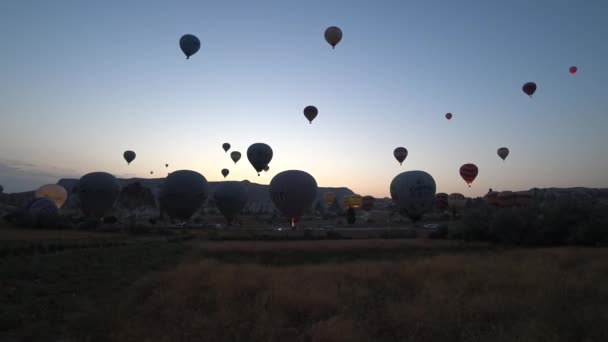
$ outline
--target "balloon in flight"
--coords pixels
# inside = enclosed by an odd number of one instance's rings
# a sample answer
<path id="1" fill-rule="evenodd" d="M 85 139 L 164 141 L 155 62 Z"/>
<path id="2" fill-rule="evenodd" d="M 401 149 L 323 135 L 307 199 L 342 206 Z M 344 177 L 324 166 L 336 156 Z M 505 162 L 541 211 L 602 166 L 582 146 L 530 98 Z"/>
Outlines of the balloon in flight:
<path id="1" fill-rule="evenodd" d="M 318 109 L 314 106 L 309 106 L 305 107 L 303 112 L 305 117 L 308 119 L 310 124 L 311 124 L 318 114 Z"/>
<path id="2" fill-rule="evenodd" d="M 502 147 L 497 150 L 497 152 L 498 156 L 504 161 L 509 154 L 509 149 L 505 147 Z"/>
<path id="3" fill-rule="evenodd" d="M 402 165 L 402 163 L 406 158 L 408 156 L 408 152 L 406 148 L 402 147 L 397 147 L 394 151 L 394 156 L 398 162 Z"/>
<path id="4" fill-rule="evenodd" d="M 572 66 L 569 68 L 569 72 L 573 75 L 575 75 L 577 73 L 578 69 L 576 66 Z"/>
<path id="5" fill-rule="evenodd" d="M 165 167 L 168 168 L 169 166 L 169 164 L 165 164 Z"/>
<path id="6" fill-rule="evenodd" d="M 221 173 L 224 177 L 225 179 L 229 174 L 229 170 L 225 168 L 221 170 Z"/>
<path id="7" fill-rule="evenodd" d="M 257 172 L 259 177 L 261 171 L 265 170 L 264 169 L 270 162 L 272 160 L 273 154 L 271 147 L 266 144 L 262 143 L 257 143 L 250 145 L 247 151 L 247 157 L 249 161 L 254 168 Z"/>
<path id="8" fill-rule="evenodd" d="M 123 153 L 123 157 L 127 162 L 129 165 L 136 157 L 136 153 L 133 151 L 128 150 Z"/>
<path id="9" fill-rule="evenodd" d="M 230 149 L 231 145 L 228 143 L 223 143 L 222 146 L 223 150 L 226 152 Z"/>
<path id="10" fill-rule="evenodd" d="M 224 182 L 220 182 L 215 189 L 214 196 L 215 203 L 218 209 L 225 217 L 229 225 L 230 225 L 236 216 L 241 212 L 248 200 L 248 193 L 246 187 L 241 182 L 231 181 Z"/>
<path id="11" fill-rule="evenodd" d="M 49 184 L 39 187 L 35 192 L 35 198 L 47 198 L 53 201 L 57 208 L 61 208 L 68 198 L 68 194 L 66 190 L 63 186 L 56 184 Z"/>
<path id="12" fill-rule="evenodd" d="M 452 113 L 446 113 L 445 116 L 447 120 L 451 120 L 453 116 Z"/>
<path id="13" fill-rule="evenodd" d="M 423 214 L 432 210 L 434 203 L 436 188 L 436 184 L 432 176 L 426 172 L 422 171 L 406 171 L 396 176 L 392 181 L 390 185 L 390 191 L 391 197 L 399 209 L 400 213 L 408 217 L 414 222 L 420 220 Z"/>
<path id="14" fill-rule="evenodd" d="M 462 165 L 459 171 L 461 176 L 469 186 L 470 187 L 472 182 L 474 181 L 478 174 L 478 169 L 476 165 L 471 163 L 467 163 L 467 164 Z"/>
<path id="15" fill-rule="evenodd" d="M 535 92 L 537 88 L 537 85 L 533 82 L 526 82 L 522 87 L 523 92 L 529 96 L 532 97 Z"/>
<path id="16" fill-rule="evenodd" d="M 237 151 L 232 151 L 230 155 L 231 159 L 233 160 L 235 164 L 241 159 L 241 153 Z"/>
<path id="17" fill-rule="evenodd" d="M 78 186 L 78 193 L 80 201 L 80 210 L 86 215 L 91 217 L 100 218 L 111 212 L 119 196 L 121 187 L 117 179 L 111 174 L 104 172 L 92 172 L 81 177 Z"/>
<path id="18" fill-rule="evenodd" d="M 268 172 L 269 170 L 269 165 L 268 165 L 264 168 L 264 172 Z"/>
<path id="19" fill-rule="evenodd" d="M 193 55 L 199 51 L 201 44 L 200 40 L 195 36 L 191 34 L 184 34 L 180 39 L 179 44 L 182 51 L 186 56 L 188 60 L 192 55 Z"/>
<path id="20" fill-rule="evenodd" d="M 318 189 L 316 180 L 309 174 L 303 171 L 297 170 L 288 170 L 275 175 L 271 181 L 269 187 L 270 196 L 276 208 L 287 217 L 292 226 L 295 227 L 295 223 L 299 221 L 304 212 L 311 207 L 316 197 L 317 189 Z"/>
<path id="21" fill-rule="evenodd" d="M 159 201 L 161 210 L 167 213 L 171 218 L 184 220 L 188 220 L 195 212 L 201 208 L 208 195 L 208 184 L 206 178 L 198 172 L 187 170 L 181 170 L 173 172 L 166 178 L 159 195 Z"/>
<path id="22" fill-rule="evenodd" d="M 343 35 L 341 29 L 335 26 L 330 26 L 332 27 L 327 28 L 324 34 L 325 39 L 332 47 L 333 50 L 337 44 L 341 41 Z"/>

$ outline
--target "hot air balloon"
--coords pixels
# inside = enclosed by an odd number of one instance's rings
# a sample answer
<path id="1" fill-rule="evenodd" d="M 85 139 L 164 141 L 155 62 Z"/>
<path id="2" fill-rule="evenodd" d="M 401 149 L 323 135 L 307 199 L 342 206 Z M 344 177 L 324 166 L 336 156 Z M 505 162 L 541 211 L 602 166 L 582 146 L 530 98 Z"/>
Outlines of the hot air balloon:
<path id="1" fill-rule="evenodd" d="M 233 220 L 242 210 L 247 202 L 248 197 L 247 188 L 240 182 L 228 181 L 219 183 L 215 189 L 214 196 L 215 203 L 218 209 L 225 217 L 230 226 Z"/>
<path id="2" fill-rule="evenodd" d="M 434 202 L 436 187 L 435 181 L 431 175 L 423 171 L 407 171 L 396 176 L 392 181 L 390 185 L 390 189 L 391 197 L 397 206 L 401 214 L 405 215 L 415 222 L 421 219 L 423 214 L 432 210 Z"/>
<path id="3" fill-rule="evenodd" d="M 324 192 L 324 198 L 326 203 L 330 208 L 334 202 L 336 196 L 334 192 L 326 192 L 325 194 Z"/>
<path id="4" fill-rule="evenodd" d="M 308 119 L 310 124 L 311 124 L 318 114 L 318 109 L 314 106 L 309 106 L 305 107 L 303 112 L 305 117 Z"/>
<path id="5" fill-rule="evenodd" d="M 370 211 L 373 207 L 375 202 L 375 198 L 371 196 L 367 195 L 362 197 L 361 208 L 362 210 L 366 211 Z"/>
<path id="6" fill-rule="evenodd" d="M 361 196 L 357 194 L 354 194 L 350 196 L 350 206 L 356 209 L 361 207 L 362 201 L 362 196 Z"/>
<path id="7" fill-rule="evenodd" d="M 150 171 L 151 176 L 153 173 L 153 171 Z"/>
<path id="8" fill-rule="evenodd" d="M 447 120 L 451 120 L 453 115 L 451 114 L 453 113 L 449 113 L 449 112 L 445 114 L 445 116 Z"/>
<path id="9" fill-rule="evenodd" d="M 226 152 L 230 149 L 231 145 L 228 143 L 223 143 L 222 146 L 223 150 Z"/>
<path id="10" fill-rule="evenodd" d="M 459 193 L 453 193 L 449 195 L 448 200 L 448 207 L 454 212 L 459 211 L 463 209 L 466 203 L 466 199 L 465 196 Z"/>
<path id="11" fill-rule="evenodd" d="M 169 164 L 165 164 L 165 167 L 168 168 L 169 166 Z"/>
<path id="12" fill-rule="evenodd" d="M 330 26 L 332 27 L 327 28 L 324 34 L 325 39 L 332 47 L 333 50 L 337 44 L 341 41 L 342 37 L 342 32 L 340 28 L 334 26 Z"/>
<path id="13" fill-rule="evenodd" d="M 127 161 L 128 165 L 136 158 L 136 156 L 135 152 L 128 150 L 123 153 L 123 156 L 126 161 Z"/>
<path id="14" fill-rule="evenodd" d="M 573 75 L 575 75 L 577 72 L 578 68 L 576 66 L 572 66 L 569 68 L 569 72 Z"/>
<path id="15" fill-rule="evenodd" d="M 351 205 L 351 200 L 350 202 L 351 195 L 346 195 L 342 197 L 342 206 L 346 209 L 350 207 Z"/>
<path id="16" fill-rule="evenodd" d="M 266 144 L 262 143 L 257 143 L 250 145 L 247 151 L 247 157 L 249 161 L 254 168 L 257 172 L 259 177 L 261 171 L 269 164 L 273 156 L 273 152 L 270 146 Z"/>
<path id="17" fill-rule="evenodd" d="M 225 168 L 221 170 L 221 173 L 224 177 L 225 179 L 229 173 L 229 170 Z"/>
<path id="18" fill-rule="evenodd" d="M 232 160 L 233 160 L 235 164 L 239 161 L 241 157 L 241 153 L 237 151 L 233 151 L 230 156 Z"/>
<path id="19" fill-rule="evenodd" d="M 524 84 L 522 88 L 523 92 L 529 96 L 532 97 L 535 92 L 537 88 L 537 85 L 533 82 L 528 82 Z"/>
<path id="20" fill-rule="evenodd" d="M 111 174 L 104 172 L 92 172 L 81 177 L 78 186 L 78 191 L 80 202 L 80 208 L 83 213 L 88 216 L 97 218 L 101 218 L 111 212 L 119 196 L 121 187 L 117 179 Z"/>
<path id="21" fill-rule="evenodd" d="M 68 198 L 68 194 L 66 190 L 63 186 L 55 184 L 48 184 L 40 187 L 35 191 L 35 198 L 47 198 L 53 201 L 57 208 L 61 208 L 67 199 Z"/>
<path id="22" fill-rule="evenodd" d="M 509 154 L 509 149 L 505 147 L 502 147 L 497 150 L 497 152 L 498 156 L 504 161 Z"/>
<path id="23" fill-rule="evenodd" d="M 469 186 L 470 187 L 472 182 L 474 181 L 478 174 L 478 169 L 476 165 L 469 163 L 462 165 L 459 171 L 461 176 Z"/>
<path id="24" fill-rule="evenodd" d="M 200 48 L 201 44 L 199 39 L 195 36 L 191 34 L 186 34 L 181 37 L 179 42 L 180 46 L 181 49 L 188 59 L 197 52 Z"/>
<path id="25" fill-rule="evenodd" d="M 400 164 L 401 166 L 402 164 L 402 163 L 406 158 L 408 156 L 408 152 L 406 148 L 402 147 L 397 147 L 394 151 L 394 156 Z"/>
<path id="26" fill-rule="evenodd" d="M 48 198 L 36 198 L 28 204 L 26 208 L 29 214 L 34 216 L 43 215 L 58 215 L 58 209 L 54 201 Z"/>
<path id="27" fill-rule="evenodd" d="M 484 196 L 484 200 L 490 205 L 495 206 L 499 206 L 498 196 L 499 192 L 494 191 L 490 191 Z"/>
<path id="28" fill-rule="evenodd" d="M 437 193 L 435 196 L 435 207 L 440 211 L 445 211 L 448 207 L 448 199 L 449 197 L 447 193 Z"/>
<path id="29" fill-rule="evenodd" d="M 515 205 L 516 197 L 516 195 L 511 191 L 501 191 L 497 196 L 498 203 L 500 207 L 511 207 Z"/>
<path id="30" fill-rule="evenodd" d="M 264 172 L 268 172 L 269 170 L 269 165 L 268 165 L 264 168 Z"/>
<path id="31" fill-rule="evenodd" d="M 187 170 L 181 170 L 173 172 L 166 178 L 159 195 L 159 201 L 161 210 L 167 213 L 172 219 L 188 220 L 196 211 L 200 209 L 207 197 L 208 193 L 208 184 L 206 178 L 198 172 Z"/>
<path id="32" fill-rule="evenodd" d="M 296 221 L 297 223 L 305 211 L 310 208 L 316 197 L 318 187 L 315 179 L 309 174 L 303 171 L 295 170 L 288 170 L 280 173 L 273 177 L 270 183 L 269 188 L 270 196 L 276 208 L 280 211 L 287 217 L 294 229 Z"/>

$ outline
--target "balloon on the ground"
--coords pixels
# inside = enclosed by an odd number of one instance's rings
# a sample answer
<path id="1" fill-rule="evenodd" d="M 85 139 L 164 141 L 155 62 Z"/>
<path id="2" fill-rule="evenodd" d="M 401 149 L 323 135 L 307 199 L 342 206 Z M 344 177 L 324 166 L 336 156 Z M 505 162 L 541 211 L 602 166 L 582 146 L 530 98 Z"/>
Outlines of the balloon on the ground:
<path id="1" fill-rule="evenodd" d="M 241 159 L 241 153 L 237 151 L 232 151 L 230 155 L 231 159 L 233 160 L 235 164 Z"/>
<path id="2" fill-rule="evenodd" d="M 529 96 L 532 97 L 535 92 L 537 88 L 537 85 L 533 82 L 526 82 L 522 87 L 523 92 Z"/>
<path id="3" fill-rule="evenodd" d="M 453 193 L 449 195 L 448 200 L 448 205 L 451 210 L 455 211 L 459 211 L 463 209 L 466 203 L 466 199 L 465 196 L 459 193 Z"/>
<path id="4" fill-rule="evenodd" d="M 370 211 L 373 207 L 375 202 L 375 198 L 372 196 L 367 195 L 362 197 L 361 208 L 362 210 L 366 211 Z"/>
<path id="5" fill-rule="evenodd" d="M 478 169 L 476 165 L 471 163 L 467 163 L 467 164 L 462 165 L 459 171 L 461 176 L 469 186 L 470 187 L 473 181 L 474 181 L 478 174 Z"/>
<path id="6" fill-rule="evenodd" d="M 242 211 L 248 199 L 248 193 L 246 187 L 240 182 L 228 181 L 219 183 L 215 189 L 214 194 L 214 200 L 218 209 L 224 216 L 229 224 L 231 224 L 235 217 Z"/>
<path id="7" fill-rule="evenodd" d="M 498 156 L 504 161 L 509 154 L 509 149 L 505 147 L 502 147 L 497 150 L 497 152 Z"/>
<path id="8" fill-rule="evenodd" d="M 66 190 L 63 186 L 56 184 L 49 184 L 39 187 L 35 192 L 35 198 L 47 198 L 53 201 L 57 208 L 61 208 L 68 198 L 68 194 Z"/>
<path id="9" fill-rule="evenodd" d="M 128 150 L 123 153 L 123 157 L 127 162 L 129 165 L 136 157 L 136 153 L 133 151 Z"/>
<path id="10" fill-rule="evenodd" d="M 276 208 L 284 215 L 285 215 L 293 227 L 299 220 L 305 211 L 309 209 L 315 200 L 318 187 L 315 179 L 309 174 L 303 171 L 297 170 L 289 170 L 276 174 L 271 181 L 269 187 L 270 196 Z"/>
<path id="11" fill-rule="evenodd" d="M 181 49 L 188 59 L 193 55 L 199 51 L 201 44 L 199 39 L 195 36 L 191 34 L 186 34 L 181 37 L 179 42 L 180 46 Z"/>
<path id="12" fill-rule="evenodd" d="M 341 41 L 343 35 L 341 29 L 335 26 L 330 26 L 332 27 L 327 28 L 324 34 L 325 39 L 332 47 L 333 50 L 337 44 Z"/>
<path id="13" fill-rule="evenodd" d="M 222 146 L 223 150 L 226 152 L 230 149 L 231 145 L 228 143 L 223 143 Z"/>
<path id="14" fill-rule="evenodd" d="M 500 207 L 511 207 L 515 205 L 516 197 L 515 193 L 511 191 L 501 191 L 497 196 L 497 200 Z"/>
<path id="15" fill-rule="evenodd" d="M 408 152 L 406 148 L 402 147 L 397 147 L 394 151 L 394 153 L 393 153 L 396 160 L 402 165 L 402 163 L 406 158 L 408 156 Z"/>
<path id="16" fill-rule="evenodd" d="M 303 112 L 305 117 L 308 119 L 310 124 L 311 124 L 318 114 L 318 109 L 314 106 L 309 106 L 305 107 Z"/>
<path id="17" fill-rule="evenodd" d="M 499 206 L 499 202 L 498 198 L 499 192 L 495 191 L 490 191 L 484 196 L 484 200 L 490 205 L 495 206 Z"/>
<path id="18" fill-rule="evenodd" d="M 450 114 L 449 112 L 445 114 L 445 116 L 447 120 L 451 120 L 453 116 L 451 112 Z"/>
<path id="19" fill-rule="evenodd" d="M 336 196 L 334 192 L 328 192 L 324 193 L 324 198 L 327 205 L 330 206 L 333 204 Z"/>
<path id="20" fill-rule="evenodd" d="M 396 176 L 392 181 L 390 185 L 390 191 L 391 197 L 397 206 L 401 214 L 405 215 L 415 222 L 421 219 L 424 213 L 431 211 L 434 203 L 436 188 L 436 183 L 431 175 L 423 171 L 406 171 Z"/>
<path id="21" fill-rule="evenodd" d="M 447 193 L 437 193 L 435 196 L 435 207 L 440 211 L 445 211 L 448 207 L 448 199 L 449 197 Z"/>
<path id="22" fill-rule="evenodd" d="M 229 175 L 229 170 L 225 168 L 221 170 L 221 174 L 225 177 L 224 178 L 228 177 L 226 176 Z"/>
<path id="23" fill-rule="evenodd" d="M 54 201 L 48 198 L 36 198 L 27 205 L 27 209 L 28 213 L 35 216 L 40 215 L 58 215 L 58 209 Z"/>
<path id="24" fill-rule="evenodd" d="M 187 170 L 181 170 L 173 172 L 166 178 L 159 195 L 159 201 L 162 211 L 166 212 L 171 218 L 175 219 L 188 220 L 195 212 L 201 208 L 208 196 L 208 184 L 206 178 L 198 172 Z"/>
<path id="25" fill-rule="evenodd" d="M 119 196 L 121 187 L 117 179 L 111 174 L 104 172 L 92 172 L 81 177 L 78 186 L 78 193 L 80 201 L 80 209 L 87 216 L 99 218 L 103 217 L 111 212 Z"/>
<path id="26" fill-rule="evenodd" d="M 247 157 L 249 161 L 259 175 L 270 162 L 273 156 L 273 151 L 271 147 L 266 144 L 262 143 L 256 143 L 248 147 L 247 153 Z"/>
<path id="27" fill-rule="evenodd" d="M 361 196 L 357 194 L 354 194 L 350 196 L 350 206 L 356 209 L 360 208 L 362 203 L 362 196 Z"/>

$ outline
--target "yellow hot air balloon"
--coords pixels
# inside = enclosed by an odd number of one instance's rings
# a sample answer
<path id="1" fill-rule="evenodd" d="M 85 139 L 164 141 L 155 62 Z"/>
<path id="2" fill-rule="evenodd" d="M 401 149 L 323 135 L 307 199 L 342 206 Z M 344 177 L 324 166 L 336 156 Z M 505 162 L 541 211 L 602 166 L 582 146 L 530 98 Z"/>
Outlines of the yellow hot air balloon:
<path id="1" fill-rule="evenodd" d="M 48 184 L 42 186 L 35 191 L 35 198 L 46 198 L 52 200 L 58 208 L 61 208 L 68 198 L 68 194 L 65 188 L 59 185 L 55 184 Z"/>
<path id="2" fill-rule="evenodd" d="M 324 194 L 324 198 L 328 206 L 332 206 L 333 202 L 334 204 L 335 197 L 335 193 L 331 192 L 327 192 Z"/>
<path id="3" fill-rule="evenodd" d="M 350 205 L 354 208 L 360 208 L 362 203 L 362 196 L 358 195 L 359 194 L 355 194 L 350 196 Z"/>
<path id="4" fill-rule="evenodd" d="M 347 208 L 351 206 L 351 202 L 350 200 L 351 196 L 349 195 L 345 195 L 342 199 L 344 209 L 345 208 Z"/>

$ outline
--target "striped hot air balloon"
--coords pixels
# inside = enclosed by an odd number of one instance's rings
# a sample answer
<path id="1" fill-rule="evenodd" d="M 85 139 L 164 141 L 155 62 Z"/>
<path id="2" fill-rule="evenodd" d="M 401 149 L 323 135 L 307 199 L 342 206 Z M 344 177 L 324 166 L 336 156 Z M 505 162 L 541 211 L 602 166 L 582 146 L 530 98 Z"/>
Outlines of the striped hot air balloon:
<path id="1" fill-rule="evenodd" d="M 462 165 L 459 171 L 461 176 L 469 186 L 470 187 L 472 182 L 474 181 L 478 174 L 478 169 L 476 165 L 471 163 L 467 163 L 467 164 Z"/>

